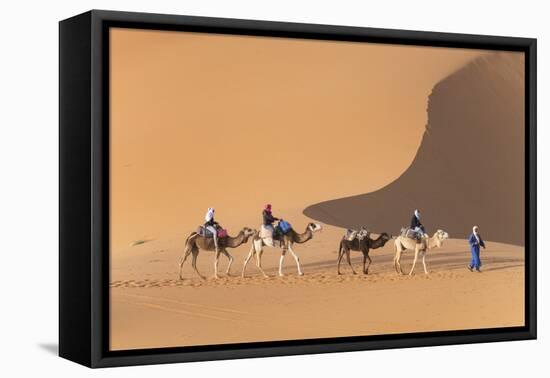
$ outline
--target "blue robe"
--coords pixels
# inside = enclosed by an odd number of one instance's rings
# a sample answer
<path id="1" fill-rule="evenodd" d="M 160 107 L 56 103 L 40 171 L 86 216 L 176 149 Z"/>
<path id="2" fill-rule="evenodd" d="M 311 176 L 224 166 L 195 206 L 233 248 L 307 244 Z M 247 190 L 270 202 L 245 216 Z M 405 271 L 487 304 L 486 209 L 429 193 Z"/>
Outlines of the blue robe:
<path id="1" fill-rule="evenodd" d="M 480 247 L 484 247 L 485 249 L 485 244 L 482 238 L 478 235 L 479 239 L 479 243 L 474 233 L 472 233 L 469 237 L 468 241 L 470 245 L 472 257 L 470 264 L 470 267 L 474 269 L 479 270 L 482 264 L 481 265 L 480 254 Z"/>

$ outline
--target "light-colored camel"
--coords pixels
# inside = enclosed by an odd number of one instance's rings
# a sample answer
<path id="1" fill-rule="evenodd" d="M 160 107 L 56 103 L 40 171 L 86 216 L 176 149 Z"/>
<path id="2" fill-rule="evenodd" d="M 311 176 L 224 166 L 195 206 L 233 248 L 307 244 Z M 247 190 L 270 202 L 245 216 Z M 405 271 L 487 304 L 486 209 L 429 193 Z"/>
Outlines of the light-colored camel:
<path id="1" fill-rule="evenodd" d="M 279 263 L 279 277 L 284 275 L 282 271 L 283 261 L 287 251 L 291 253 L 295 260 L 297 265 L 298 274 L 303 275 L 299 258 L 293 250 L 293 246 L 295 243 L 302 244 L 312 239 L 314 233 L 322 229 L 321 225 L 314 223 L 309 223 L 304 233 L 300 234 L 292 229 L 284 235 L 280 235 L 275 237 L 272 245 L 261 238 L 259 232 L 256 232 L 253 237 L 252 246 L 249 253 L 244 262 L 242 273 L 242 277 L 244 277 L 246 267 L 251 257 L 254 256 L 256 260 L 256 265 L 265 278 L 269 277 L 264 271 L 261 264 L 261 259 L 264 247 L 273 247 L 277 244 L 280 244 L 282 251 Z"/>
<path id="2" fill-rule="evenodd" d="M 409 238 L 402 236 L 398 236 L 395 241 L 396 250 L 396 254 L 394 258 L 394 264 L 397 274 L 403 274 L 403 272 L 400 263 L 401 255 L 406 249 L 414 250 L 415 253 L 412 267 L 409 273 L 410 276 L 413 273 L 419 254 L 421 254 L 425 274 L 428 274 L 425 261 L 426 253 L 428 249 L 436 248 L 440 248 L 444 240 L 449 238 L 448 233 L 442 230 L 437 230 L 432 237 L 423 237 L 419 243 L 414 239 Z"/>
<path id="3" fill-rule="evenodd" d="M 218 238 L 218 250 L 215 255 L 214 270 L 214 277 L 218 279 L 218 263 L 220 254 L 224 254 L 229 259 L 229 263 L 226 271 L 226 275 L 230 275 L 230 270 L 234 258 L 225 248 L 235 248 L 248 242 L 249 238 L 256 233 L 256 231 L 245 226 L 236 237 L 229 236 Z M 216 251 L 213 239 L 202 236 L 195 232 L 194 232 L 186 239 L 185 243 L 184 254 L 180 262 L 180 279 L 183 279 L 182 274 L 183 265 L 190 254 L 192 254 L 192 266 L 196 273 L 203 279 L 206 278 L 200 274 L 196 266 L 196 262 L 199 250 L 212 251 Z"/>

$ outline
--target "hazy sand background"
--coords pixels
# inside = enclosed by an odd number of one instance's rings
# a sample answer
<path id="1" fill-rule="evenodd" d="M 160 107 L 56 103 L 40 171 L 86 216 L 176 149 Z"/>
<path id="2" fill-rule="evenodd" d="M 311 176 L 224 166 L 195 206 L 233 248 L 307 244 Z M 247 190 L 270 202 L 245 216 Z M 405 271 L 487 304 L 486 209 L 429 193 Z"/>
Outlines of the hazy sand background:
<path id="1" fill-rule="evenodd" d="M 395 180 L 408 168 L 417 151 L 427 123 L 427 98 L 436 83 L 475 58 L 486 55 L 485 51 L 211 35 L 114 29 L 111 40 L 111 349 L 121 349 L 387 333 L 523 325 L 523 248 L 491 243 L 485 259 L 487 271 L 477 276 L 464 268 L 470 258 L 465 241 L 451 241 L 444 249 L 429 254 L 430 276 L 398 277 L 392 270 L 392 245 L 373 252 L 372 276 L 335 276 L 335 249 L 343 229 L 329 226 L 311 242 L 296 247 L 307 275 L 298 278 L 292 258 L 286 258 L 287 278 L 259 278 L 252 262 L 248 270 L 254 277 L 199 281 L 187 264 L 184 282 L 177 279 L 178 263 L 185 237 L 201 223 L 207 206 L 216 206 L 218 219 L 234 236 L 242 226 L 259 227 L 261 207 L 268 202 L 273 203 L 275 215 L 287 218 L 300 233 L 310 219 L 302 214 L 303 209 L 314 202 L 373 191 Z M 280 254 L 273 249 L 265 253 L 264 266 L 274 276 Z M 201 253 L 198 268 L 209 277 L 213 272 L 213 254 Z M 230 251 L 236 258 L 233 272 L 239 272 L 249 246 Z M 130 247 L 138 239 L 146 243 Z"/>
<path id="2" fill-rule="evenodd" d="M 427 122 L 426 100 L 436 82 L 485 51 L 253 37 L 116 29 L 111 32 L 111 241 L 114 255 L 135 239 L 168 237 L 189 233 L 202 221 L 207 207 L 216 207 L 219 220 L 231 231 L 259 223 L 263 204 L 272 202 L 276 214 L 300 213 L 307 205 L 328 199 L 369 192 L 390 183 L 409 166 L 416 153 Z"/>

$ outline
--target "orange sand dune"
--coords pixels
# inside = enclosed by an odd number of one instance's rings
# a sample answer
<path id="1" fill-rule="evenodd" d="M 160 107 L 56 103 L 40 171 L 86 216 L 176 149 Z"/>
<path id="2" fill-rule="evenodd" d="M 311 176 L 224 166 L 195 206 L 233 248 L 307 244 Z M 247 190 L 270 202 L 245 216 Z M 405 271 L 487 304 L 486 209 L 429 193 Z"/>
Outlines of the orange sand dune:
<path id="1" fill-rule="evenodd" d="M 436 82 L 485 51 L 472 50 L 218 35 L 115 29 L 111 37 L 111 240 L 113 254 L 137 239 L 170 237 L 192 231 L 202 220 L 207 207 L 216 207 L 220 221 L 231 231 L 246 225 L 259 225 L 262 206 L 271 201 L 277 214 L 299 213 L 308 205 L 319 201 L 372 191 L 391 182 L 407 168 L 415 155 L 426 123 L 426 99 Z"/>
<path id="2" fill-rule="evenodd" d="M 366 194 L 323 202 L 306 208 L 305 215 L 332 224 L 344 227 L 356 227 L 367 224 L 371 230 L 395 232 L 408 223 L 414 209 L 420 208 L 424 216 L 423 221 L 430 231 L 442 227 L 454 237 L 466 237 L 477 224 L 486 238 L 516 245 L 524 245 L 525 209 L 525 159 L 524 58 L 522 53 L 495 53 L 477 59 L 436 85 L 429 98 L 428 109 L 428 123 L 418 152 L 411 166 L 395 181 L 380 190 Z"/>
<path id="3" fill-rule="evenodd" d="M 336 276 L 336 247 L 344 229 L 328 226 L 311 241 L 295 248 L 302 260 L 305 276 L 298 277 L 291 256 L 284 261 L 288 277 L 262 279 L 251 263 L 248 278 L 197 279 L 189 264 L 184 267 L 184 281 L 178 281 L 178 265 L 186 236 L 202 222 L 206 207 L 215 206 L 218 220 L 235 235 L 242 226 L 259 227 L 262 205 L 271 201 L 276 215 L 287 218 L 299 232 L 312 219 L 302 213 L 304 208 L 316 202 L 374 191 L 388 184 L 405 172 L 417 153 L 427 122 L 427 99 L 436 83 L 487 51 L 389 45 L 281 39 L 119 29 L 111 33 L 111 215 L 110 284 L 111 349 L 127 349 L 291 339 L 513 326 L 523 325 L 523 248 L 490 242 L 484 255 L 485 273 L 475 274 L 465 269 L 470 257 L 465 240 L 453 240 L 427 257 L 431 275 L 397 276 L 392 267 L 392 245 L 373 251 L 372 276 L 352 275 L 344 265 L 345 275 Z M 264 266 L 272 277 L 276 272 L 280 251 L 265 251 Z M 198 269 L 210 277 L 213 273 L 213 254 L 200 252 Z M 235 258 L 233 272 L 239 273 L 250 244 L 231 251 Z M 410 253 L 402 265 L 410 268 Z M 353 257 L 358 271 L 360 256 Z M 348 212 L 354 218 L 361 208 Z"/>

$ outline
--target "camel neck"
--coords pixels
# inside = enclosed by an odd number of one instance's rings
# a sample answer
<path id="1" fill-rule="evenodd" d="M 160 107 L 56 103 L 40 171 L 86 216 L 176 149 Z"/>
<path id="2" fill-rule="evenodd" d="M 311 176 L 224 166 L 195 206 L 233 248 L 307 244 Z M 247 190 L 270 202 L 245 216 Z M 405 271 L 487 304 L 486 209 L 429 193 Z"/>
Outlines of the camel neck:
<path id="1" fill-rule="evenodd" d="M 297 238 L 296 242 L 299 243 L 303 243 L 311 239 L 313 235 L 312 231 L 308 228 L 306 228 L 306 230 L 304 233 L 300 234 L 297 233 Z"/>
<path id="2" fill-rule="evenodd" d="M 384 244 L 383 241 L 382 235 L 379 236 L 379 237 L 375 239 L 370 239 L 372 240 L 370 244 L 371 244 L 371 248 L 375 249 L 380 247 Z"/>
<path id="3" fill-rule="evenodd" d="M 428 243 L 427 247 L 430 248 L 432 248 L 437 245 L 437 241 L 435 233 L 432 237 L 428 238 Z"/>
<path id="4" fill-rule="evenodd" d="M 234 247 L 232 246 L 237 246 L 243 243 L 245 240 L 244 232 L 242 231 L 235 237 L 228 236 L 228 246 Z"/>

